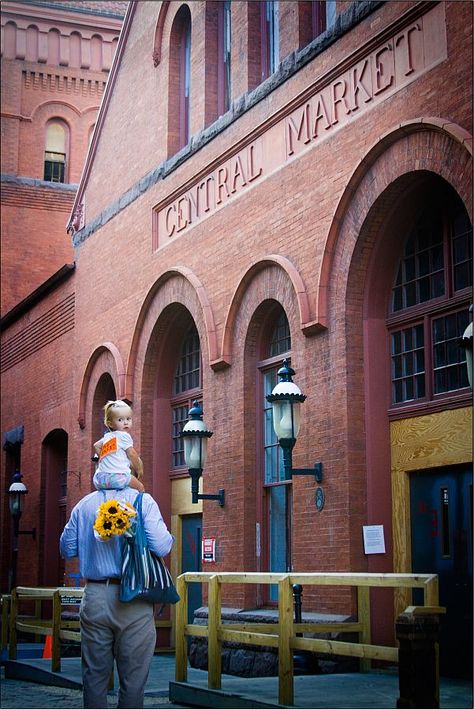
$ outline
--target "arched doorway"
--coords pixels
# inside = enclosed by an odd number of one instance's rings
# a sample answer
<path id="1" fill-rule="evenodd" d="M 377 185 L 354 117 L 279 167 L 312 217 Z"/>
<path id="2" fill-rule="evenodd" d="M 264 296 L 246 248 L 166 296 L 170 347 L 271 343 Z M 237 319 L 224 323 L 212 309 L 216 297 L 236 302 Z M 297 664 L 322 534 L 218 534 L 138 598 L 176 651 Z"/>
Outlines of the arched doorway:
<path id="1" fill-rule="evenodd" d="M 468 322 L 468 310 L 472 296 L 472 227 L 463 202 L 448 182 L 432 172 L 420 170 L 401 176 L 390 185 L 375 203 L 363 229 L 361 242 L 375 239 L 364 294 L 364 370 L 367 374 L 365 388 L 368 506 L 369 523 L 376 523 L 375 513 L 392 527 L 395 550 L 394 570 L 400 572 L 438 573 L 440 589 L 440 604 L 446 606 L 447 614 L 441 623 L 440 672 L 446 676 L 459 674 L 472 645 L 472 633 L 464 630 L 472 627 L 472 527 L 469 522 L 472 512 L 472 454 L 463 439 L 469 439 L 470 429 L 467 424 L 471 399 L 465 368 L 465 356 L 458 342 Z M 397 612 L 416 601 L 415 596 L 396 599 Z M 370 571 L 383 571 L 383 560 L 369 560 Z M 467 494 L 455 494 L 461 485 Z M 465 593 L 454 593 L 457 587 L 465 589 Z M 458 543 L 470 537 L 470 543 Z"/>
<path id="2" fill-rule="evenodd" d="M 63 429 L 55 429 L 46 436 L 42 444 L 41 474 L 42 484 L 42 495 L 44 502 L 41 508 L 41 525 L 42 533 L 41 538 L 40 585 L 47 586 L 55 586 L 62 585 L 64 581 L 65 561 L 60 557 L 58 540 L 66 521 L 67 484 L 68 480 L 68 435 Z"/>

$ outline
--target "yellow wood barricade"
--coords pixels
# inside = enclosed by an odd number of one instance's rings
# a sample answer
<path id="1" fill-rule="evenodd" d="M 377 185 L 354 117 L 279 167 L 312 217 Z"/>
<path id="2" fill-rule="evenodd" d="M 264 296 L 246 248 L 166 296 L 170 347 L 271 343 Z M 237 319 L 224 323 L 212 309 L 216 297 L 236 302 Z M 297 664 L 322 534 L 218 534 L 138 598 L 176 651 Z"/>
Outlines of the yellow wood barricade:
<path id="1" fill-rule="evenodd" d="M 413 612 L 443 613 L 445 609 L 438 607 L 438 575 L 416 574 L 325 573 L 311 573 L 279 574 L 275 573 L 187 572 L 177 577 L 177 590 L 181 598 L 176 609 L 176 682 L 187 682 L 187 636 L 208 637 L 208 688 L 221 689 L 221 668 L 222 642 L 226 641 L 245 644 L 268 646 L 278 648 L 279 676 L 279 703 L 290 705 L 294 703 L 293 675 L 293 651 L 300 650 L 361 658 L 361 671 L 370 669 L 371 660 L 380 660 L 398 664 L 398 648 L 371 644 L 370 607 L 370 588 L 390 587 L 407 590 L 417 588 L 423 589 L 423 606 L 415 608 Z M 293 584 L 305 586 L 351 586 L 357 589 L 357 618 L 356 622 L 332 623 L 295 623 L 293 608 Z M 222 587 L 226 584 L 278 584 L 278 624 L 250 623 L 225 625 L 221 619 L 221 601 Z M 208 587 L 208 625 L 188 625 L 188 584 L 194 582 L 206 583 Z M 358 642 L 348 642 L 300 636 L 304 634 L 336 632 L 343 633 L 357 633 Z"/>
<path id="2" fill-rule="evenodd" d="M 80 643 L 81 639 L 79 619 L 67 619 L 63 618 L 63 609 L 68 606 L 68 601 L 80 603 L 84 591 L 82 587 L 19 587 L 12 590 L 12 594 L 2 596 L 2 632 L 1 637 L 2 649 L 8 645 L 9 651 L 9 659 L 17 659 L 18 636 L 20 632 L 34 635 L 37 642 L 51 638 L 51 668 L 53 672 L 61 672 L 61 642 L 66 640 Z M 25 602 L 34 602 L 34 615 L 24 615 L 20 613 L 20 606 Z M 171 628 L 171 620 L 161 620 L 155 619 L 155 628 Z M 45 618 L 44 602 L 51 603 L 52 610 L 49 617 Z M 7 628 L 10 634 L 7 638 Z M 171 647 L 164 650 L 170 651 Z"/>

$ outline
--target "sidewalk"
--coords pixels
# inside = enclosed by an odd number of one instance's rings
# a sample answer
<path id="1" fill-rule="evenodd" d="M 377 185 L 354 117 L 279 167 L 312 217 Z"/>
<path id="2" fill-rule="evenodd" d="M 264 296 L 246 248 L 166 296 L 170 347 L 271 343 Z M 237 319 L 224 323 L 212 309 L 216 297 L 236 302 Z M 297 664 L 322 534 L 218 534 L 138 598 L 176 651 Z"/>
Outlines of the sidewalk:
<path id="1" fill-rule="evenodd" d="M 175 661 L 173 655 L 156 655 L 153 659 L 149 679 L 146 686 L 145 707 L 171 706 L 238 707 L 278 707 L 278 677 L 246 678 L 222 675 L 222 690 L 207 690 L 207 672 L 189 667 L 186 685 L 175 682 Z M 82 707 L 80 658 L 62 658 L 62 673 L 51 673 L 51 660 L 28 658 L 20 661 L 4 661 L 6 679 L 2 681 L 1 702 L 2 709 L 13 709 L 23 707 L 27 709 L 63 708 L 72 709 Z M 334 709 L 364 708 L 369 709 L 395 709 L 398 697 L 398 674 L 394 672 L 372 672 L 364 673 L 300 676 L 294 677 L 295 707 Z M 442 678 L 440 685 L 440 709 L 473 709 L 472 683 L 468 681 Z M 117 679 L 115 689 L 110 695 L 110 707 L 116 706 Z"/>

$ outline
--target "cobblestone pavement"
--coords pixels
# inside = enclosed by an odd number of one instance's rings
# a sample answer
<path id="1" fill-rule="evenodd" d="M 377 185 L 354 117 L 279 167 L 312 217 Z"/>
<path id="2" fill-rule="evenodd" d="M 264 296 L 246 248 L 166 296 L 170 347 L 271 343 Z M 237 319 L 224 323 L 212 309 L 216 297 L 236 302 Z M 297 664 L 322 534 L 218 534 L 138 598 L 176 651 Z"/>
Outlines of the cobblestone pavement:
<path id="1" fill-rule="evenodd" d="M 83 709 L 82 690 L 78 689 L 69 689 L 60 687 L 27 682 L 13 679 L 5 679 L 3 667 L 0 676 L 0 709 Z M 161 707 L 173 707 L 177 709 L 185 706 L 171 703 L 167 697 L 161 697 L 145 696 L 144 708 Z M 108 698 L 108 708 L 116 707 L 117 701 L 117 692 L 111 692 Z"/>

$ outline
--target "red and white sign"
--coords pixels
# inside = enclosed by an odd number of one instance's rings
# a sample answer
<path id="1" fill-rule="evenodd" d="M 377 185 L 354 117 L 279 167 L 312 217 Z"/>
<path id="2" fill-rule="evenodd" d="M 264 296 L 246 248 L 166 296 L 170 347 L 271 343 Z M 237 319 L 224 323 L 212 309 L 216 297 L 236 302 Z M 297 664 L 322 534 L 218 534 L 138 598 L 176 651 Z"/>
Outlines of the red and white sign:
<path id="1" fill-rule="evenodd" d="M 204 538 L 202 541 L 202 562 L 208 563 L 212 563 L 216 561 L 215 554 L 216 542 L 216 538 Z"/>

